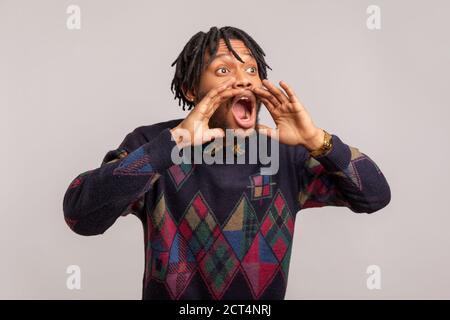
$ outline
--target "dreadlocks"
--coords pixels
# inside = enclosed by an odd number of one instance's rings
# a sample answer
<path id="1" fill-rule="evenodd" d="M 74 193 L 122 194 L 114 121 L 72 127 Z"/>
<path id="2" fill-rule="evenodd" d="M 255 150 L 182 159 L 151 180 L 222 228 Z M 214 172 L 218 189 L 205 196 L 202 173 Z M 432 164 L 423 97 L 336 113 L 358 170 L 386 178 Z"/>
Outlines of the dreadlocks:
<path id="1" fill-rule="evenodd" d="M 194 107 L 194 103 L 186 99 L 182 89 L 191 90 L 198 88 L 201 74 L 204 65 L 203 60 L 206 49 L 208 49 L 210 54 L 210 62 L 215 57 L 219 40 L 224 39 L 226 46 L 240 62 L 245 63 L 232 47 L 229 40 L 234 39 L 242 40 L 246 46 L 251 52 L 257 62 L 260 79 L 267 79 L 267 67 L 272 70 L 266 63 L 264 58 L 265 54 L 259 45 L 245 32 L 237 28 L 227 26 L 219 29 L 216 27 L 211 27 L 207 34 L 201 31 L 195 34 L 188 42 L 171 66 L 177 65 L 174 77 L 171 84 L 171 90 L 175 95 L 174 99 L 179 99 L 179 105 L 183 104 L 183 110 L 185 110 L 185 105 L 188 105 L 188 110 Z"/>

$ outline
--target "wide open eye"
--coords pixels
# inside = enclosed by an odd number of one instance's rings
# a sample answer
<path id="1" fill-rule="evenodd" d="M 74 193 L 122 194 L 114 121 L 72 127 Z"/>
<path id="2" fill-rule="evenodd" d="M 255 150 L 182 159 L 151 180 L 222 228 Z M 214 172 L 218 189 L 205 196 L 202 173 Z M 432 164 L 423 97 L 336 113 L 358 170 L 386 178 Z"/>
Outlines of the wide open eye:
<path id="1" fill-rule="evenodd" d="M 221 67 L 217 69 L 216 72 L 219 71 L 221 71 L 218 73 L 222 74 L 226 74 L 226 72 L 221 72 L 224 70 L 229 70 L 225 67 Z"/>

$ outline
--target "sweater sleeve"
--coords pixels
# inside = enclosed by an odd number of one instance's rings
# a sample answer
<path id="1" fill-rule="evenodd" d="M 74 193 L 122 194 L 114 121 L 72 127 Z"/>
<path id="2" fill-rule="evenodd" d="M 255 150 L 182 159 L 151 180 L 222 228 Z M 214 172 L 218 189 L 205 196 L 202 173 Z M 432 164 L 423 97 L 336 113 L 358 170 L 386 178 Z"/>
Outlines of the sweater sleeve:
<path id="1" fill-rule="evenodd" d="M 172 149 L 176 146 L 168 127 L 160 132 L 152 139 L 136 148 L 138 139 L 133 139 L 137 132 L 130 133 L 118 148 L 107 153 L 99 167 L 80 174 L 71 182 L 64 196 L 63 203 L 64 218 L 69 227 L 76 233 L 83 235 L 95 235 L 104 233 L 121 215 L 134 214 L 142 219 L 143 198 L 146 193 L 154 191 L 154 187 L 162 172 L 172 165 L 171 156 Z"/>
<path id="2" fill-rule="evenodd" d="M 357 213 L 372 213 L 381 209 L 389 203 L 391 198 L 390 188 L 385 177 L 375 162 L 365 154 L 359 151 L 359 149 L 346 144 L 337 136 L 333 134 L 332 139 L 333 147 L 324 155 L 316 157 L 312 157 L 309 152 L 305 152 L 306 156 L 300 164 L 301 167 L 299 180 L 300 182 L 299 202 L 301 209 L 307 208 L 329 206 L 344 206 Z"/>

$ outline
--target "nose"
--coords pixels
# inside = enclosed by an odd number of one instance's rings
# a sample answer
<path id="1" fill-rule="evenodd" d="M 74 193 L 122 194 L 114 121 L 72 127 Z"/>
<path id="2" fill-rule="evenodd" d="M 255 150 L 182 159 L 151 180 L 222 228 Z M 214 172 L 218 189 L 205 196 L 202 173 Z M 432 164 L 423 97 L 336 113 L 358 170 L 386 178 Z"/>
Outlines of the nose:
<path id="1" fill-rule="evenodd" d="M 235 77 L 236 79 L 234 85 L 235 88 L 240 89 L 250 89 L 252 85 L 252 83 L 249 78 L 249 77 L 246 73 L 241 70 L 239 71 L 238 71 Z"/>

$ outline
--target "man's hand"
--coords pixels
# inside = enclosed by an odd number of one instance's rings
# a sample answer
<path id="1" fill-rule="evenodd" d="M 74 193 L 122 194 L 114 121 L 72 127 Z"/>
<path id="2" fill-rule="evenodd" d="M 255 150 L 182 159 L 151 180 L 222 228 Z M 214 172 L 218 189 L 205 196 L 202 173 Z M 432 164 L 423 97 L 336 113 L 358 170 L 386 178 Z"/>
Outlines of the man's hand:
<path id="1" fill-rule="evenodd" d="M 224 137 L 225 134 L 222 128 L 209 128 L 209 120 L 221 103 L 234 96 L 244 91 L 244 89 L 234 89 L 230 86 L 235 82 L 236 78 L 230 78 L 219 86 L 210 90 L 194 108 L 182 122 L 178 124 L 178 126 L 170 130 L 173 137 L 179 147 L 183 147 L 191 145 L 199 145 L 210 141 L 215 138 Z"/>
<path id="2" fill-rule="evenodd" d="M 311 118 L 304 107 L 298 99 L 292 89 L 284 82 L 280 80 L 280 86 L 285 90 L 286 94 L 267 80 L 263 80 L 263 85 L 268 89 L 262 88 L 254 88 L 253 91 L 259 97 L 270 113 L 277 127 L 280 142 L 291 145 L 303 145 L 309 150 L 315 150 L 321 147 L 324 139 L 324 134 L 323 130 L 315 126 Z M 263 125 L 259 125 L 257 129 L 266 129 L 268 134 L 272 136 L 276 135 L 276 130 Z"/>

